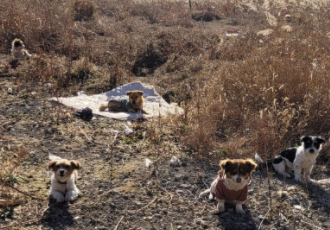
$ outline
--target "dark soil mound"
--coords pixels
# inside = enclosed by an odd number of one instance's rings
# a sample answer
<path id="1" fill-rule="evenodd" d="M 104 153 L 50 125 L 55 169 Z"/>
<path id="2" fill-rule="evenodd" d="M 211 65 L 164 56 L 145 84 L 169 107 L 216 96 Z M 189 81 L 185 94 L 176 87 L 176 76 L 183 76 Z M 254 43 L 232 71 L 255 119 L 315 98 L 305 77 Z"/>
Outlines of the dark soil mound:
<path id="1" fill-rule="evenodd" d="M 166 62 L 168 58 L 163 53 L 159 51 L 155 51 L 152 44 L 151 44 L 147 46 L 147 51 L 140 56 L 135 62 L 132 71 L 133 72 L 135 76 L 146 76 L 146 75 L 154 73 L 155 70 Z"/>
<path id="2" fill-rule="evenodd" d="M 203 11 L 197 11 L 199 12 L 194 12 L 192 15 L 192 19 L 196 21 L 204 21 L 209 22 L 215 20 L 220 20 L 225 19 L 219 15 L 215 13 L 206 11 L 207 12 Z"/>

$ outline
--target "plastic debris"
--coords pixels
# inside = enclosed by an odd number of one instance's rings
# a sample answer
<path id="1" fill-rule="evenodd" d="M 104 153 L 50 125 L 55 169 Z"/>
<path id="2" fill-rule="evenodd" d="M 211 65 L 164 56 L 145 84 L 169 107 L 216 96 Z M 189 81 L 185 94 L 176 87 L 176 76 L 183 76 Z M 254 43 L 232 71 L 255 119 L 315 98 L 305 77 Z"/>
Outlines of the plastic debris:
<path id="1" fill-rule="evenodd" d="M 173 156 L 170 161 L 170 165 L 173 166 L 177 166 L 181 165 L 181 162 L 178 157 L 174 156 Z"/>
<path id="2" fill-rule="evenodd" d="M 134 132 L 133 131 L 133 130 L 127 126 L 125 126 L 125 130 L 124 131 L 126 135 L 128 135 Z"/>
<path id="3" fill-rule="evenodd" d="M 88 95 L 83 91 L 78 91 L 77 94 L 79 96 L 84 95 Z"/>
<path id="4" fill-rule="evenodd" d="M 229 37 L 234 36 L 234 37 L 239 35 L 241 32 L 238 30 L 228 30 L 230 31 L 226 31 L 226 36 Z"/>
<path id="5" fill-rule="evenodd" d="M 146 158 L 145 161 L 147 169 L 148 168 L 148 166 L 149 168 L 152 163 L 152 161 L 150 159 Z"/>
<path id="6" fill-rule="evenodd" d="M 55 84 L 47 83 L 43 85 L 46 87 L 52 88 L 54 85 Z"/>
<path id="7" fill-rule="evenodd" d="M 93 114 L 92 109 L 91 109 L 87 107 L 86 108 L 79 110 L 77 110 L 75 115 L 81 118 L 86 121 L 90 121 L 93 117 Z"/>

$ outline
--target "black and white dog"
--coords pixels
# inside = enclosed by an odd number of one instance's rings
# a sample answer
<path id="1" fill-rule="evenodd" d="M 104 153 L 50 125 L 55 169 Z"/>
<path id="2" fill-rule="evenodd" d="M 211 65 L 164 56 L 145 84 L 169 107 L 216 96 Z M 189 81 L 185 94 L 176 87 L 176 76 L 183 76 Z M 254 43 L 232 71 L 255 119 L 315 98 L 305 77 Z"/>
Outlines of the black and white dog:
<path id="1" fill-rule="evenodd" d="M 320 152 L 325 141 L 323 138 L 315 136 L 302 136 L 301 139 L 302 144 L 298 147 L 289 148 L 283 151 L 278 155 L 274 159 L 272 164 L 275 170 L 281 175 L 285 177 L 290 177 L 290 174 L 286 171 L 294 171 L 295 181 L 302 181 L 301 176 L 302 170 L 304 173 L 306 182 L 316 182 L 310 178 L 311 172 L 316 161 L 316 159 Z M 264 163 L 257 153 L 255 157 L 258 162 Z"/>

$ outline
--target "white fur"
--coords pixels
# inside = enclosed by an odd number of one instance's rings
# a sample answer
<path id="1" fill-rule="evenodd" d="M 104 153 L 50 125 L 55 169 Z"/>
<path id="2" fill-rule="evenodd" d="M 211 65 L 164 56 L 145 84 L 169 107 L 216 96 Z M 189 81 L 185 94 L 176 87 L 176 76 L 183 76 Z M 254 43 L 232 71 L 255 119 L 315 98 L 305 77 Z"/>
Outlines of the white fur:
<path id="1" fill-rule="evenodd" d="M 78 176 L 78 172 L 74 171 L 70 176 L 64 179 L 59 179 L 57 175 L 53 172 L 52 171 L 51 180 L 50 195 L 58 202 L 68 201 L 72 201 L 77 198 L 80 192 L 77 187 L 75 183 L 76 180 Z M 66 182 L 66 184 L 62 184 L 58 182 Z"/>
<path id="2" fill-rule="evenodd" d="M 59 167 L 56 172 L 51 171 L 51 180 L 50 195 L 58 202 L 71 201 L 75 200 L 78 196 L 80 192 L 77 187 L 76 185 L 76 181 L 78 177 L 78 170 L 74 170 L 70 175 L 67 169 L 63 167 Z M 52 160 L 56 160 L 63 159 L 59 157 L 54 155 L 49 155 L 49 159 Z M 61 174 L 61 170 L 62 172 L 62 177 Z"/>
<path id="3" fill-rule="evenodd" d="M 278 164 L 273 164 L 274 169 L 281 175 L 285 177 L 291 177 L 291 175 L 285 171 L 292 171 L 293 169 L 293 165 L 290 161 L 283 157 L 283 159 L 284 161 Z"/>
<path id="4" fill-rule="evenodd" d="M 278 164 L 273 164 L 275 170 L 280 174 L 286 177 L 290 177 L 290 175 L 286 171 L 290 170 L 290 171 L 294 170 L 295 181 L 302 181 L 301 176 L 303 170 L 306 182 L 313 182 L 310 177 L 312 169 L 315 164 L 317 158 L 322 148 L 322 144 L 318 150 L 315 149 L 314 148 L 315 152 L 311 154 L 307 148 L 306 150 L 302 144 L 301 146 L 297 148 L 296 155 L 295 159 L 294 159 L 293 163 L 292 163 L 285 158 L 283 157 L 284 161 Z"/>
<path id="5" fill-rule="evenodd" d="M 18 60 L 22 60 L 27 58 L 27 59 L 31 58 L 32 55 L 28 52 L 29 51 L 25 49 L 25 47 L 24 43 L 20 40 L 14 40 L 12 46 L 11 52 L 14 58 Z M 21 45 L 22 46 L 16 47 L 14 46 L 14 42 L 16 41 L 20 41 Z"/>

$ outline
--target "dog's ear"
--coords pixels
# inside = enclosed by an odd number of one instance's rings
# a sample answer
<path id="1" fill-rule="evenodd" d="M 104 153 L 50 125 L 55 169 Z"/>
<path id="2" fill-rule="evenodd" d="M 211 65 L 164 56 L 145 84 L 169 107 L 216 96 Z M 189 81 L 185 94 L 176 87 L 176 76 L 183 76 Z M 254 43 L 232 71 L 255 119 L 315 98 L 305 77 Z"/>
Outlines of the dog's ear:
<path id="1" fill-rule="evenodd" d="M 137 91 L 137 92 L 141 97 L 143 95 L 143 91 Z"/>
<path id="2" fill-rule="evenodd" d="M 131 91 L 127 91 L 126 94 L 129 96 L 132 92 Z"/>
<path id="3" fill-rule="evenodd" d="M 226 159 L 226 160 L 219 161 L 221 162 L 219 164 L 221 168 L 222 169 L 226 170 L 226 168 L 228 168 L 231 164 L 231 163 L 230 159 Z"/>
<path id="4" fill-rule="evenodd" d="M 48 163 L 47 165 L 49 170 L 54 170 L 55 164 L 56 166 L 56 162 L 57 161 L 53 160 L 49 162 Z"/>
<path id="5" fill-rule="evenodd" d="M 75 161 L 76 160 L 71 160 L 70 163 L 71 163 L 71 167 L 74 169 L 79 170 L 80 169 L 80 165 L 79 162 Z"/>
<path id="6" fill-rule="evenodd" d="M 318 137 L 316 138 L 317 142 L 319 142 L 320 144 L 325 143 L 326 143 L 325 139 L 322 137 Z"/>
<path id="7" fill-rule="evenodd" d="M 309 139 L 311 138 L 308 136 L 303 136 L 299 139 L 303 142 L 305 142 Z"/>
<path id="8" fill-rule="evenodd" d="M 255 170 L 257 166 L 257 164 L 251 159 L 246 159 L 247 164 L 250 168 L 250 170 L 251 172 Z"/>

